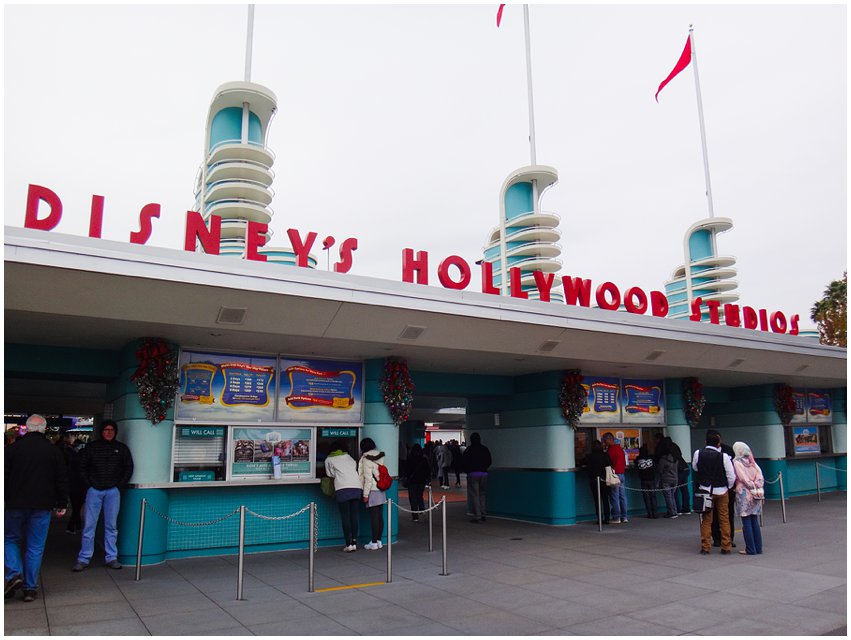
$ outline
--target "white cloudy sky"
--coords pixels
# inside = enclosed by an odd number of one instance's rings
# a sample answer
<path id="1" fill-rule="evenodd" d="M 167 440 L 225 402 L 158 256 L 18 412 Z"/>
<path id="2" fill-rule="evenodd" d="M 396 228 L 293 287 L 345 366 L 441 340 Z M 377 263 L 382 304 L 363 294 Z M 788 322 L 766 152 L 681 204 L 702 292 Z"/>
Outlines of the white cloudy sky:
<path id="1" fill-rule="evenodd" d="M 682 236 L 689 225 L 707 214 L 693 69 L 689 68 L 667 86 L 656 104 L 652 95 L 681 54 L 690 23 L 694 23 L 716 216 L 732 217 L 734 229 L 718 238 L 719 253 L 736 256 L 741 303 L 808 317 L 811 305 L 846 268 L 847 135 L 847 11 L 845 5 L 542 5 L 531 6 L 532 55 L 538 163 L 555 167 L 561 180 L 544 197 L 543 208 L 561 215 L 564 274 L 659 290 L 682 259 Z M 469 5 L 260 5 L 256 6 L 252 79 L 276 92 L 279 107 L 267 142 L 277 155 L 272 245 L 285 243 L 287 227 L 360 240 L 351 273 L 400 281 L 402 248 L 429 251 L 434 284 L 438 261 L 453 254 L 477 261 L 489 229 L 498 223 L 498 191 L 509 172 L 530 163 L 522 5 L 508 5 L 500 30 L 494 25 L 498 3 Z M 6 6 L 5 20 L 5 225 L 23 227 L 27 184 L 42 184 L 59 193 L 66 211 L 56 231 L 86 236 L 91 194 L 106 196 L 104 238 L 126 241 L 137 226 L 138 209 L 151 201 L 163 205 L 149 245 L 182 248 L 185 212 L 193 203 L 193 181 L 202 156 L 204 127 L 210 100 L 218 84 L 244 78 L 246 5 L 123 6 L 119 5 Z"/>

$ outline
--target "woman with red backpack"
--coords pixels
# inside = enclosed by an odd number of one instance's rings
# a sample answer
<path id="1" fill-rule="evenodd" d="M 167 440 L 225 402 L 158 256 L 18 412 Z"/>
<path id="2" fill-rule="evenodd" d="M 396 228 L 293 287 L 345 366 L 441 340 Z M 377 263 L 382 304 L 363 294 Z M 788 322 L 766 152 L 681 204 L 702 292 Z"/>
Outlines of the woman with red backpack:
<path id="1" fill-rule="evenodd" d="M 386 501 L 385 491 L 378 488 L 378 482 L 381 475 L 380 467 L 384 465 L 384 452 L 377 450 L 375 443 L 372 439 L 367 437 L 361 440 L 360 445 L 361 456 L 358 466 L 362 492 L 362 500 L 367 506 L 370 517 L 372 536 L 371 542 L 364 545 L 364 549 L 371 550 L 377 550 L 383 547 L 381 540 L 384 526 L 382 509 Z"/>

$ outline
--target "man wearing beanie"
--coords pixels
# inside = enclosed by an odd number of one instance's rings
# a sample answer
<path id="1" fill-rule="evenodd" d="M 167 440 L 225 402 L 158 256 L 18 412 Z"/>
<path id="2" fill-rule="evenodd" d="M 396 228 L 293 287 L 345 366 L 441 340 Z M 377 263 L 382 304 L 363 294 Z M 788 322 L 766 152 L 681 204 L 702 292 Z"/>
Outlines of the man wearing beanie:
<path id="1" fill-rule="evenodd" d="M 81 549 L 72 571 L 79 572 L 87 568 L 93 555 L 95 530 L 102 509 L 104 514 L 104 533 L 105 563 L 107 567 L 114 569 L 122 569 L 117 556 L 117 519 L 120 507 L 120 489 L 126 486 L 133 474 L 133 461 L 129 448 L 117 440 L 117 423 L 111 420 L 106 420 L 100 425 L 101 438 L 90 443 L 80 453 L 80 468 L 82 476 L 89 486 L 86 495 L 83 532 Z"/>

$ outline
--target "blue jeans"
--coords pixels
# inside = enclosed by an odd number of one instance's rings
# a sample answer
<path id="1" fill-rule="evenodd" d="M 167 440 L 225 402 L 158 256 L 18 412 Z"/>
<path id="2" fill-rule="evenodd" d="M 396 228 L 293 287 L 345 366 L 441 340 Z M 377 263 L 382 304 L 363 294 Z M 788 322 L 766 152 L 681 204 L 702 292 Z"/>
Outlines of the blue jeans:
<path id="1" fill-rule="evenodd" d="M 19 573 L 23 579 L 23 588 L 27 590 L 37 590 L 39 574 L 50 521 L 51 510 L 23 509 L 8 509 L 5 513 L 5 533 L 4 537 L 5 571 L 5 579 L 8 580 Z M 26 550 L 23 561 L 21 555 L 21 544 L 25 540 Z"/>
<path id="2" fill-rule="evenodd" d="M 88 564 L 93 556 L 95 531 L 101 510 L 104 514 L 104 536 L 105 558 L 107 563 L 117 559 L 117 519 L 120 507 L 120 493 L 117 487 L 101 491 L 91 487 L 87 490 L 84 517 L 84 525 L 81 548 L 78 558 L 78 562 Z"/>
<path id="3" fill-rule="evenodd" d="M 748 516 L 742 516 L 742 531 L 745 543 L 747 555 L 761 554 L 763 550 L 761 531 L 759 523 L 759 515 L 750 515 Z"/>
<path id="4" fill-rule="evenodd" d="M 625 474 L 616 474 L 620 481 L 618 486 L 609 487 L 611 508 L 611 516 L 614 521 L 627 518 L 627 508 L 625 488 Z"/>
<path id="5" fill-rule="evenodd" d="M 673 485 L 663 485 L 663 489 L 662 491 L 666 504 L 667 515 L 673 515 L 678 513 L 677 508 L 676 497 L 675 499 L 676 490 Z"/>

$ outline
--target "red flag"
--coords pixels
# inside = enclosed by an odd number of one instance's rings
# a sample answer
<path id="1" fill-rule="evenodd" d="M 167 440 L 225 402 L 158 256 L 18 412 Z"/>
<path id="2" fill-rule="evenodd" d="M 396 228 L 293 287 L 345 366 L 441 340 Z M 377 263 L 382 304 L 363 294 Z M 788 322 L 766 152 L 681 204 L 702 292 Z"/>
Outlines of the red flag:
<path id="1" fill-rule="evenodd" d="M 499 29 L 502 17 L 503 10 L 506 5 L 504 4 L 500 4 L 496 18 L 496 24 Z"/>
<path id="2" fill-rule="evenodd" d="M 658 95 L 665 86 L 691 62 L 691 38 L 688 37 L 684 49 L 678 61 L 672 71 L 667 77 L 659 86 L 655 95 L 655 98 L 658 104 Z"/>

